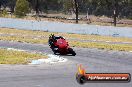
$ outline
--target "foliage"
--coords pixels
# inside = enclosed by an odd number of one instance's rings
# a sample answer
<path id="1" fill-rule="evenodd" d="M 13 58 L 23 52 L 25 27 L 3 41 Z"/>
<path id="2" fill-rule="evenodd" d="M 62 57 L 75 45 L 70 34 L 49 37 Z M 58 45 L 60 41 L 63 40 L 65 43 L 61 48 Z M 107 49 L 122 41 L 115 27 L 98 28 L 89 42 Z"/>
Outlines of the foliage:
<path id="1" fill-rule="evenodd" d="M 15 10 L 15 15 L 18 17 L 22 17 L 26 15 L 29 11 L 29 5 L 28 1 L 24 0 L 17 0 Z"/>
<path id="2" fill-rule="evenodd" d="M 2 16 L 4 17 L 8 14 L 6 10 L 4 9 L 2 12 Z"/>
<path id="3" fill-rule="evenodd" d="M 113 16 L 113 11 L 115 8 L 116 5 L 117 7 L 116 6 L 118 17 L 125 18 L 131 18 L 132 16 L 132 0 L 77 0 L 78 2 L 79 8 L 79 12 L 82 13 L 86 13 L 89 7 L 89 14 L 93 15 L 102 16 L 102 15 L 109 16 L 109 17 Z M 59 11 L 61 12 L 64 11 L 66 13 L 71 12 L 71 10 L 76 10 L 72 7 L 74 7 L 74 0 L 38 0 L 39 1 L 38 8 L 40 12 L 45 12 L 47 13 L 49 11 L 55 12 L 54 11 L 60 12 Z M 16 0 L 0 0 L 0 7 L 8 7 L 12 9 L 12 12 L 15 6 Z M 26 0 L 29 2 L 29 6 L 32 10 L 36 11 L 36 2 L 37 0 Z M 16 1 L 21 1 L 23 2 L 18 4 L 21 4 L 25 2 L 25 0 L 24 0 L 18 0 Z"/>

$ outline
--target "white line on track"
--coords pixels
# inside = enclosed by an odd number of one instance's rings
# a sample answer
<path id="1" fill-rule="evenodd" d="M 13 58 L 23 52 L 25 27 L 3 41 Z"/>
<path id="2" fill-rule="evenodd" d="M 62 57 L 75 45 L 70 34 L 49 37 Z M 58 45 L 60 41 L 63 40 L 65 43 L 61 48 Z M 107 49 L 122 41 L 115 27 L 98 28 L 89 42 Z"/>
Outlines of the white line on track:
<path id="1" fill-rule="evenodd" d="M 41 64 L 46 63 L 50 64 L 63 62 L 67 62 L 69 60 L 67 59 L 56 55 L 48 54 L 48 58 L 46 59 L 44 59 L 32 60 L 32 62 L 28 64 Z"/>

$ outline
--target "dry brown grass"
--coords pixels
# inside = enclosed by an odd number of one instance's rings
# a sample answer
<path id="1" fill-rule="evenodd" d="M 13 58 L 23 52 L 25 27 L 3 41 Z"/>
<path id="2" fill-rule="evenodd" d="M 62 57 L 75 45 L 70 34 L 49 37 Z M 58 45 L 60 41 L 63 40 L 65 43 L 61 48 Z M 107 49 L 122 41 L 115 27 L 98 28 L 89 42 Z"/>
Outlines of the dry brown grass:
<path id="1" fill-rule="evenodd" d="M 43 58 L 47 58 L 47 56 L 46 55 L 36 54 L 26 52 L 16 51 L 12 50 L 0 49 L 0 64 L 28 64 L 30 60 L 38 59 Z"/>
<path id="2" fill-rule="evenodd" d="M 53 33 L 56 35 L 64 36 L 69 42 L 71 46 L 81 47 L 85 47 L 90 48 L 88 47 L 95 48 L 108 49 L 113 50 L 128 51 L 132 51 L 132 45 L 130 44 L 109 44 L 105 42 L 131 42 L 132 44 L 132 38 L 115 37 L 106 36 L 90 35 L 73 34 L 61 33 Z M 0 39 L 3 40 L 13 41 L 24 42 L 30 43 L 47 44 L 48 42 L 48 36 L 52 33 L 50 32 L 37 31 L 25 30 L 10 29 L 6 28 L 0 28 L 0 35 L 1 33 Z M 90 40 L 91 42 L 82 42 L 82 40 Z M 93 42 L 91 41 L 96 41 L 98 42 Z M 99 42 L 97 41 L 101 41 L 103 42 Z M 3 36 L 6 35 L 8 36 Z M 11 36 L 12 35 L 14 36 Z"/>

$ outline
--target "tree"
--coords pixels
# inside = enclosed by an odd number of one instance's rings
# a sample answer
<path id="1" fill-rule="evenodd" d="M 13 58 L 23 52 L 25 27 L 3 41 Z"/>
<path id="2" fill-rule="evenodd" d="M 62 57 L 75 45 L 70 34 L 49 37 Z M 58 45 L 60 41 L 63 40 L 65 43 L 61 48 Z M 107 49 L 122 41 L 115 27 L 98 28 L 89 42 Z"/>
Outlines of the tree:
<path id="1" fill-rule="evenodd" d="M 26 15 L 29 11 L 29 4 L 27 0 L 17 0 L 15 10 L 15 15 L 18 17 L 22 17 Z"/>
<path id="2" fill-rule="evenodd" d="M 7 9 L 5 8 L 10 8 L 10 9 L 13 14 L 14 10 L 14 7 L 16 8 L 15 9 L 21 9 L 17 11 L 20 11 L 18 12 L 16 12 L 20 14 L 21 11 L 21 13 L 23 16 L 22 12 L 23 12 L 21 7 L 27 6 L 26 7 L 30 8 L 30 12 L 31 10 L 31 9 L 35 11 L 37 12 L 35 13 L 42 12 L 48 13 L 52 12 L 50 13 L 59 12 L 63 12 L 68 13 L 72 11 L 73 12 L 77 15 L 79 11 L 80 14 L 86 14 L 87 10 L 90 15 L 102 16 L 102 15 L 110 17 L 114 16 L 113 11 L 116 10 L 116 17 L 125 18 L 131 18 L 132 20 L 132 0 L 5 0 L 0 0 L 0 8 L 4 8 Z M 116 1 L 117 4 L 115 6 L 115 1 Z M 18 1 L 21 3 L 17 3 L 16 2 L 16 1 L 18 2 Z M 26 3 L 25 2 L 30 4 L 23 4 Z M 18 6 L 16 6 L 14 5 L 16 5 L 18 4 Z M 2 10 L 4 9 L 0 9 Z M 24 5 L 21 5 L 22 4 Z M 18 8 L 19 7 L 21 8 Z"/>
<path id="3" fill-rule="evenodd" d="M 9 0 L 0 0 L 0 9 L 2 5 L 4 8 L 5 8 L 8 1 Z"/>
<path id="4" fill-rule="evenodd" d="M 78 5 L 78 0 L 74 0 L 75 6 L 76 12 L 75 10 L 76 16 L 76 23 L 78 23 L 78 16 L 79 10 L 78 12 L 79 7 L 78 9 L 79 5 L 78 7 L 79 3 Z"/>
<path id="5" fill-rule="evenodd" d="M 71 10 L 76 14 L 76 23 L 78 23 L 78 19 L 79 9 L 79 0 L 64 0 L 64 6 L 63 7 L 65 11 L 70 11 L 68 10 L 72 11 Z"/>
<path id="6" fill-rule="evenodd" d="M 14 14 L 14 9 L 16 4 L 16 0 L 8 0 L 7 6 L 10 8 L 12 14 L 13 12 Z"/>
<path id="7" fill-rule="evenodd" d="M 39 16 L 39 0 L 36 0 L 36 4 L 35 8 L 36 12 L 36 15 Z"/>
<path id="8" fill-rule="evenodd" d="M 63 3 L 63 11 L 64 9 L 65 13 L 70 13 L 68 12 L 72 9 L 73 12 L 74 10 L 73 5 L 73 1 L 71 0 L 64 0 Z"/>

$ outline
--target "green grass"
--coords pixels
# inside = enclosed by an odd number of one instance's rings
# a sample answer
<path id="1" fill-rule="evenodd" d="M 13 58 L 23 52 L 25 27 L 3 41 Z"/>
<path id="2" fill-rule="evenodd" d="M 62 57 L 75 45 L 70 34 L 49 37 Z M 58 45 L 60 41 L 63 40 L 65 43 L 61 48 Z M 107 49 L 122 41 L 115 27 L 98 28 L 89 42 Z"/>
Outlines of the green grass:
<path id="1" fill-rule="evenodd" d="M 21 51 L 17 51 L 2 49 L 0 49 L 0 64 L 28 64 L 29 62 L 30 61 L 34 59 L 47 58 L 47 56 L 46 55 L 36 54 L 25 52 Z"/>
<path id="2" fill-rule="evenodd" d="M 111 50 L 124 51 L 132 51 L 132 45 L 124 44 L 110 44 L 104 43 L 90 42 L 81 42 L 75 41 L 73 42 L 74 41 L 70 42 L 71 45 L 77 47 L 89 48 L 93 48 L 104 49 Z"/>
<path id="3" fill-rule="evenodd" d="M 49 32 L 39 31 L 23 30 L 12 29 L 4 28 L 0 28 L 0 32 L 1 34 L 5 34 L 9 36 L 0 36 L 0 40 L 14 41 L 23 42 L 31 43 L 46 44 L 48 43 L 48 36 L 52 33 L 56 34 L 54 35 L 59 35 L 63 36 L 67 39 L 71 46 L 79 47 L 92 48 L 107 49 L 111 50 L 128 51 L 132 51 L 132 45 L 130 44 L 112 44 L 106 43 L 106 41 L 109 42 L 107 41 L 114 42 L 131 42 L 132 44 L 132 38 L 118 37 L 105 36 L 93 35 L 87 35 L 75 34 L 59 33 Z M 99 41 L 103 41 L 101 42 L 83 42 L 78 40 L 85 40 L 96 41 L 94 40 Z M 10 36 L 12 34 L 15 36 Z"/>

